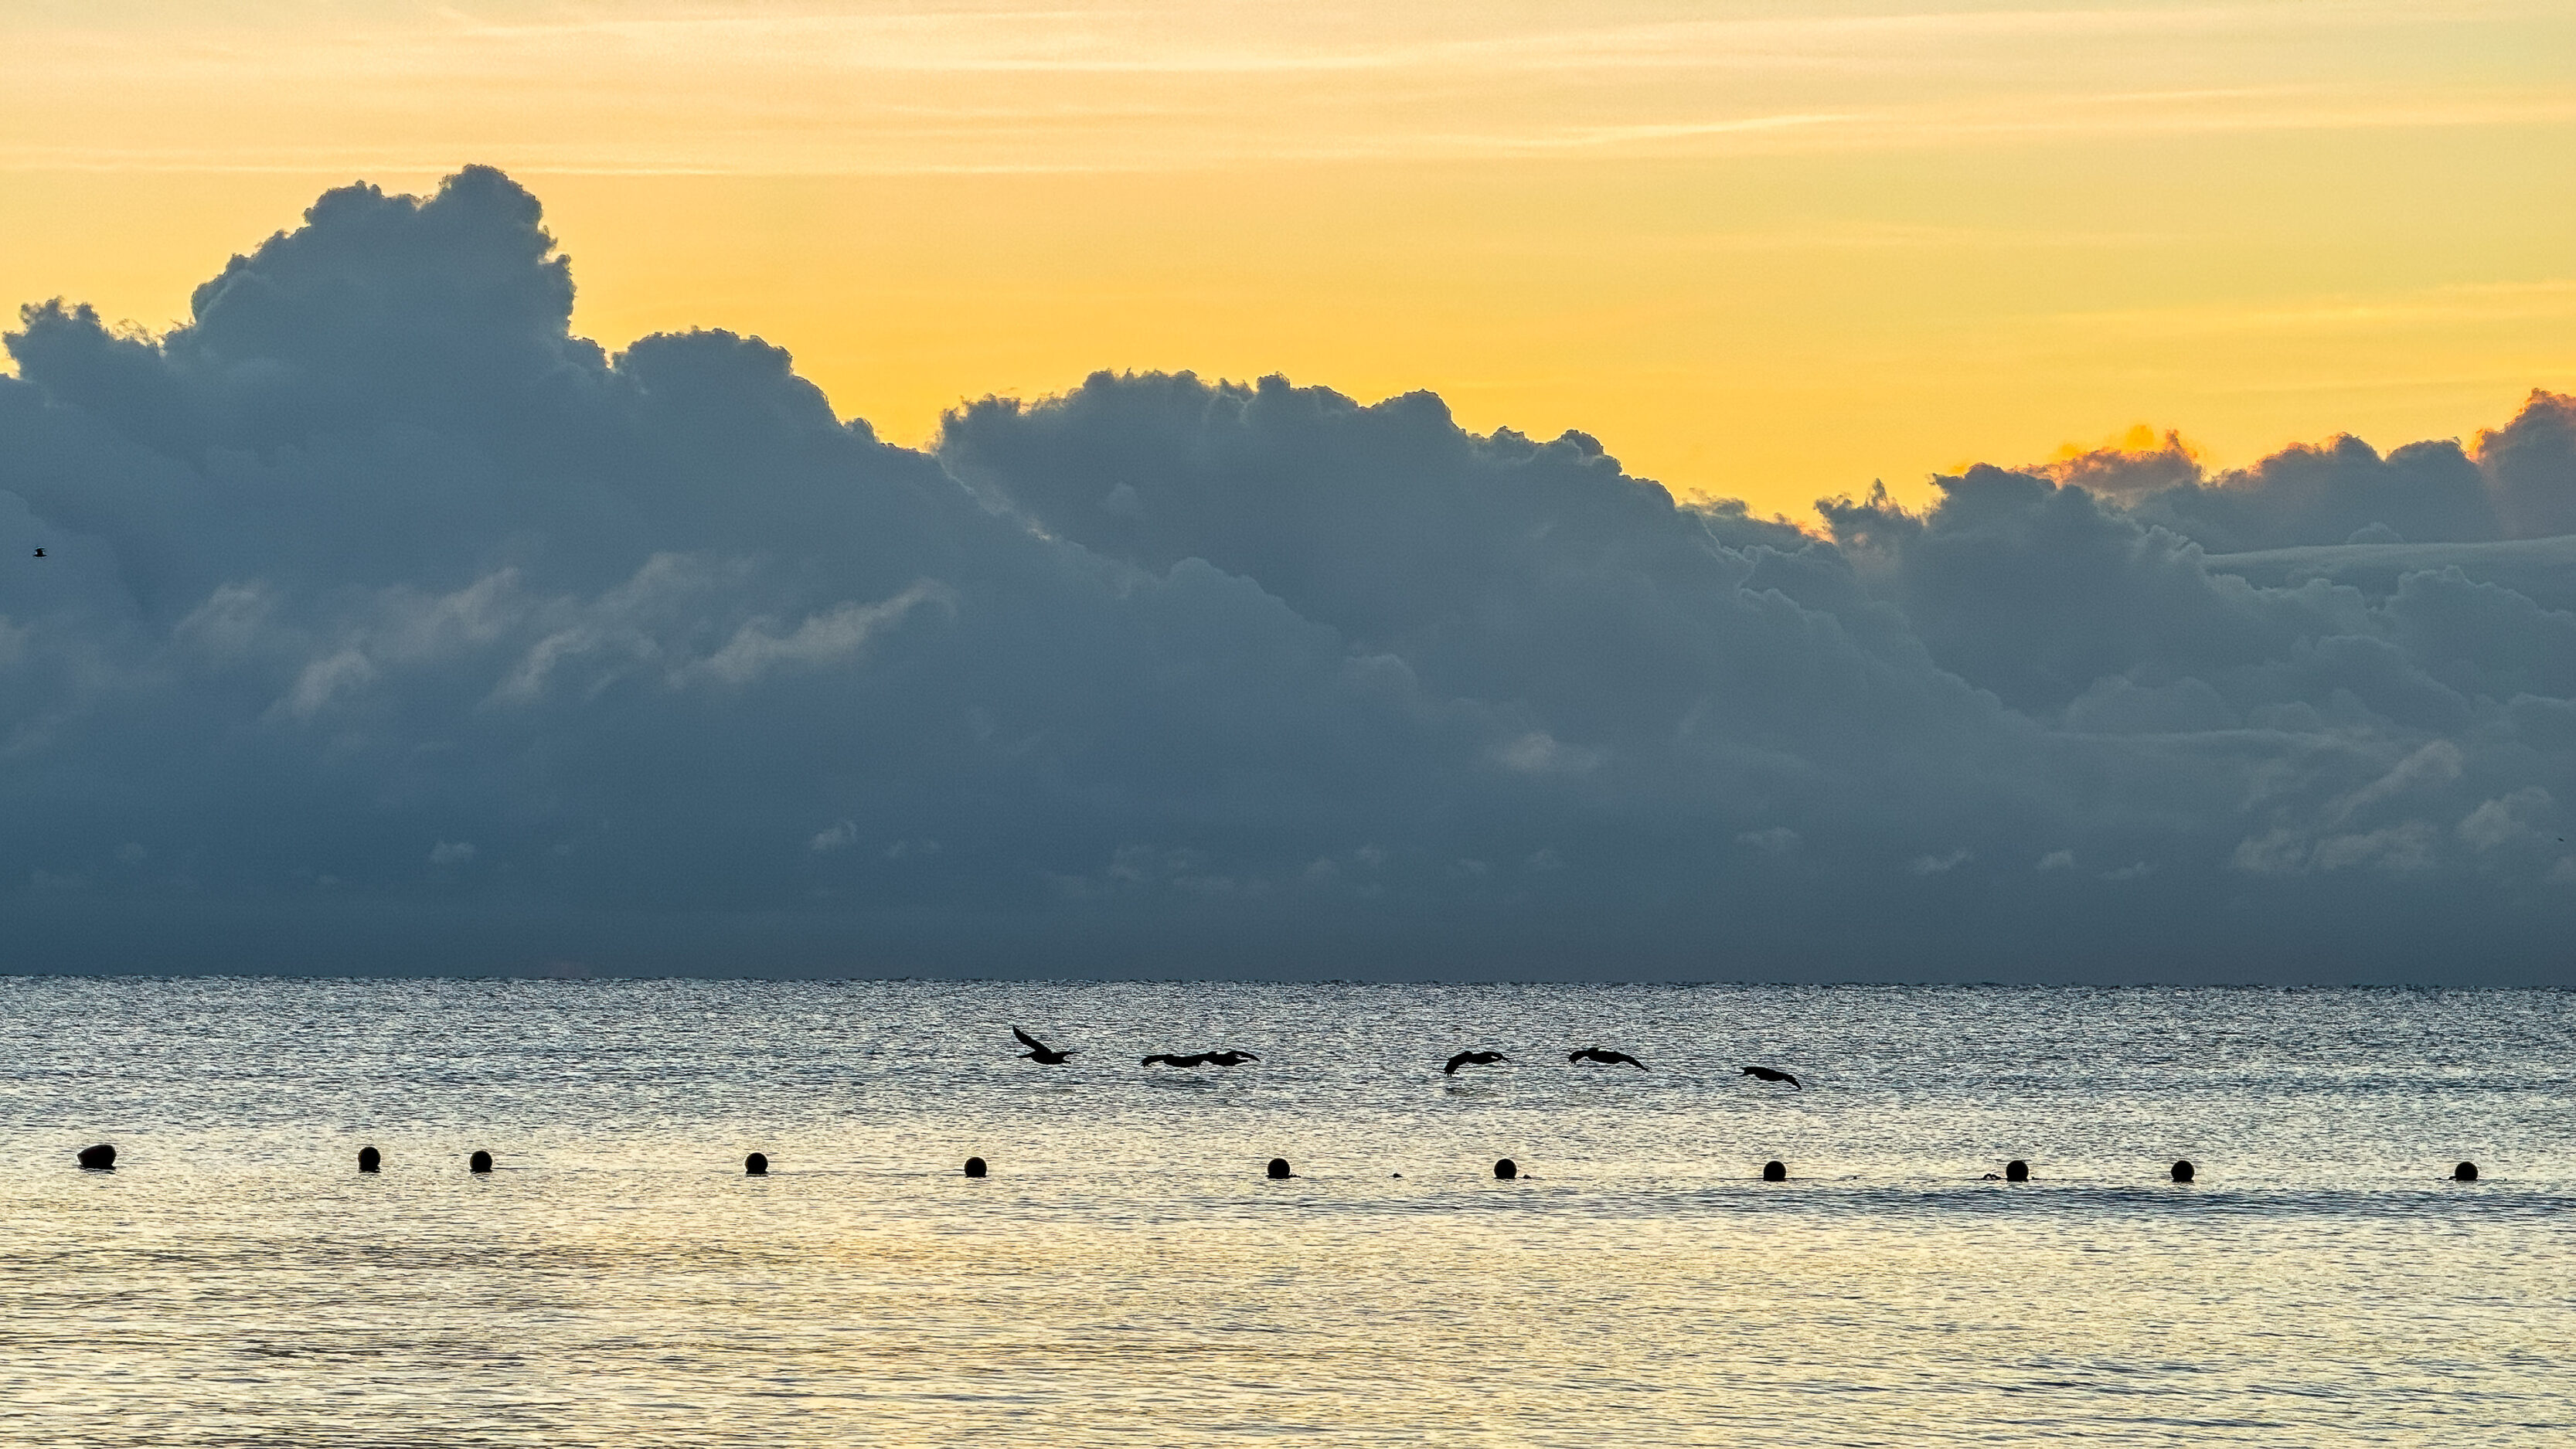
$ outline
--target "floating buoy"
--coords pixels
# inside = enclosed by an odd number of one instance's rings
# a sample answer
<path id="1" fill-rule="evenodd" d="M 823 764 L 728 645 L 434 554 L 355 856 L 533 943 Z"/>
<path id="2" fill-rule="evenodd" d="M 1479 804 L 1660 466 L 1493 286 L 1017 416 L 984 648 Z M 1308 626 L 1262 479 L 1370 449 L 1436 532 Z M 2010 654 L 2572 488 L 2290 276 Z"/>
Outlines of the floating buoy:
<path id="1" fill-rule="evenodd" d="M 745 1173 L 749 1176 L 767 1176 L 769 1163 L 765 1155 L 756 1151 L 749 1154 L 745 1161 Z"/>
<path id="2" fill-rule="evenodd" d="M 2455 1168 L 2452 1179 L 2459 1182 L 2476 1182 L 2479 1178 L 2479 1170 L 2474 1162 L 2462 1161 Z"/>
<path id="3" fill-rule="evenodd" d="M 2178 1183 L 2190 1183 L 2194 1181 L 2196 1174 L 2194 1166 L 2189 1160 L 2178 1160 L 2172 1166 L 2170 1173 L 2171 1181 Z"/>
<path id="4" fill-rule="evenodd" d="M 985 1160 L 978 1156 L 967 1158 L 964 1167 L 964 1176 L 979 1179 L 987 1176 L 987 1165 Z"/>
<path id="5" fill-rule="evenodd" d="M 2007 1182 L 2023 1182 L 2028 1180 L 2029 1170 L 2026 1161 L 2015 1159 L 2006 1164 L 2004 1177 Z"/>
<path id="6" fill-rule="evenodd" d="M 1764 1182 L 1781 1182 L 1787 1179 L 1787 1170 L 1785 1164 L 1778 1160 L 1770 1160 L 1763 1165 L 1761 1176 Z"/>
<path id="7" fill-rule="evenodd" d="M 1504 1158 L 1494 1163 L 1493 1174 L 1499 1180 L 1516 1180 L 1519 1171 L 1514 1159 Z"/>
<path id="8" fill-rule="evenodd" d="M 491 1154 L 484 1150 L 476 1150 L 469 1156 L 469 1171 L 476 1174 L 489 1174 L 493 1169 L 493 1160 Z"/>
<path id="9" fill-rule="evenodd" d="M 380 1172 L 381 1156 L 380 1150 L 373 1146 L 365 1146 L 360 1149 L 357 1155 L 357 1167 L 359 1172 L 372 1174 Z"/>
<path id="10" fill-rule="evenodd" d="M 114 1145 L 102 1143 L 80 1149 L 77 1154 L 78 1165 L 85 1170 L 112 1171 L 117 1153 Z"/>
<path id="11" fill-rule="evenodd" d="M 1267 1163 L 1266 1176 L 1272 1180 L 1283 1180 L 1292 1177 L 1290 1165 L 1285 1158 L 1273 1158 Z"/>

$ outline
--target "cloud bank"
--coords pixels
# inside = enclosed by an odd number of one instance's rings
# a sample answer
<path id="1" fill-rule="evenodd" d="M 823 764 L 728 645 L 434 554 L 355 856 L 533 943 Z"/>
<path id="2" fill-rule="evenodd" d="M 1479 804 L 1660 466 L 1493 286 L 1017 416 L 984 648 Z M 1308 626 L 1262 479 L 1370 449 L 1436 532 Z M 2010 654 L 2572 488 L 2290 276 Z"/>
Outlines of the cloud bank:
<path id="1" fill-rule="evenodd" d="M 1470 435 L 1427 393 L 1366 405 L 1321 388 L 1100 374 L 1064 397 L 963 407 L 927 454 L 841 421 L 776 347 L 716 330 L 645 338 L 614 357 L 569 330 L 573 278 L 524 189 L 477 167 L 423 200 L 346 187 L 197 290 L 187 326 L 147 338 L 63 301 L 25 307 L 0 387 L 0 879 L 15 970 L 780 972 L 1823 979 L 2576 981 L 2576 399 L 2540 394 L 2498 431 L 2381 454 L 2348 437 L 2212 475 L 2177 442 L 1945 478 L 1921 514 L 1874 494 L 1824 503 L 1826 534 L 1674 499 L 1580 436 Z"/>

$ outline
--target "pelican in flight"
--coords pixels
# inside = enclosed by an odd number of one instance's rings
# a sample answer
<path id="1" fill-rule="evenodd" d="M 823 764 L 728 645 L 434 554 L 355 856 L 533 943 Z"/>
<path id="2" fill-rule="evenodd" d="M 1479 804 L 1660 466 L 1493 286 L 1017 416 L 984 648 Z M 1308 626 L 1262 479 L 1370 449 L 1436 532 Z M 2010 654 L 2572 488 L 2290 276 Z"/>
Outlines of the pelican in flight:
<path id="1" fill-rule="evenodd" d="M 1177 1053 L 1166 1053 L 1147 1056 L 1140 1059 L 1140 1065 L 1162 1064 L 1178 1068 L 1195 1068 L 1208 1065 L 1231 1067 L 1247 1061 L 1259 1061 L 1256 1054 L 1228 1049 L 1220 1051 L 1181 1054 Z"/>
<path id="2" fill-rule="evenodd" d="M 1595 1047 L 1589 1047 L 1569 1053 L 1567 1059 L 1570 1064 L 1590 1062 L 1608 1066 L 1624 1064 L 1643 1070 L 1648 1070 L 1642 1061 L 1629 1054 Z"/>
<path id="3" fill-rule="evenodd" d="M 1049 1047 L 1043 1042 L 1015 1026 L 1011 1029 L 1016 1039 L 1030 1050 L 1017 1055 L 1040 1064 L 1053 1065 L 1067 1064 L 1073 1049 L 1058 1050 Z"/>
<path id="4" fill-rule="evenodd" d="M 1798 1078 L 1788 1072 L 1757 1066 L 1744 1066 L 1741 1074 L 1752 1076 L 1761 1081 L 1768 1082 L 1786 1082 L 1794 1088 L 1802 1086 Z"/>
<path id="5" fill-rule="evenodd" d="M 1511 1061 L 1505 1054 L 1494 1051 L 1461 1051 L 1449 1059 L 1444 1068 L 1444 1074 L 1454 1076 L 1464 1065 L 1487 1065 Z"/>

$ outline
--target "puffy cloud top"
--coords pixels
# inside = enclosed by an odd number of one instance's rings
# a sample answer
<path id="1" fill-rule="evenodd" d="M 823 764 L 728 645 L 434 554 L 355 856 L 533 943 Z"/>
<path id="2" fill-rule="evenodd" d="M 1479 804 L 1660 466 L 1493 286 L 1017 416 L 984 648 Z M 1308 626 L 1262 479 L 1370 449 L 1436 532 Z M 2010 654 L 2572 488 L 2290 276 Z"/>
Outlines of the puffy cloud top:
<path id="1" fill-rule="evenodd" d="M 1783 978 L 2568 980 L 2576 858 L 2564 838 L 2576 764 L 2576 400 L 2543 394 L 2474 445 L 2326 443 L 2213 477 L 2177 441 L 1947 479 L 1920 515 L 1874 496 L 1823 504 L 1828 535 L 1674 499 L 1580 436 L 1470 435 L 1427 393 L 1365 405 L 1321 388 L 1101 374 L 1062 398 L 964 407 L 929 454 L 882 445 L 759 341 L 713 331 L 645 338 L 614 358 L 569 330 L 573 277 L 527 191 L 476 167 L 422 199 L 346 187 L 197 290 L 187 326 L 147 338 L 62 301 L 23 308 L 0 404 L 0 884 L 24 969 L 782 971 Z"/>

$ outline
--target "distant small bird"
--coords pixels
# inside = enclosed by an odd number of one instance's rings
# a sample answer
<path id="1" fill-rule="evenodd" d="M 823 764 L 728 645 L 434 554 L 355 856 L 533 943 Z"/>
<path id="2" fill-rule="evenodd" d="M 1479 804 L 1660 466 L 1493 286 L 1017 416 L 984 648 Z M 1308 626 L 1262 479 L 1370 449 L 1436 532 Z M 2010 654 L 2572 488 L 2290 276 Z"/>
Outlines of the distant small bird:
<path id="1" fill-rule="evenodd" d="M 1509 1058 L 1498 1051 L 1471 1051 L 1459 1052 L 1448 1060 L 1444 1069 L 1445 1075 L 1455 1075 L 1464 1065 L 1486 1065 L 1509 1062 Z"/>
<path id="2" fill-rule="evenodd" d="M 33 550 L 33 557 L 39 559 L 47 557 L 46 550 L 42 547 L 38 547 Z"/>
<path id="3" fill-rule="evenodd" d="M 1061 1065 L 1067 1063 L 1073 1049 L 1058 1050 L 1052 1048 L 1015 1026 L 1012 1032 L 1020 1043 L 1031 1050 L 1020 1054 L 1022 1058 L 1048 1065 Z"/>
<path id="4" fill-rule="evenodd" d="M 1591 1047 L 1569 1053 L 1567 1059 L 1570 1064 L 1588 1062 L 1609 1066 L 1624 1064 L 1633 1066 L 1641 1070 L 1647 1069 L 1642 1061 L 1628 1054 L 1595 1047 Z"/>
<path id="5" fill-rule="evenodd" d="M 1794 1088 L 1802 1085 L 1797 1077 L 1787 1072 L 1756 1066 L 1744 1066 L 1741 1074 L 1753 1076 L 1758 1080 L 1768 1082 L 1786 1082 Z"/>
<path id="6" fill-rule="evenodd" d="M 1208 1065 L 1230 1067 L 1259 1059 L 1256 1054 L 1228 1049 L 1219 1051 L 1182 1054 L 1166 1053 L 1147 1056 L 1140 1059 L 1140 1065 L 1162 1064 L 1178 1068 L 1195 1068 Z"/>

